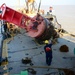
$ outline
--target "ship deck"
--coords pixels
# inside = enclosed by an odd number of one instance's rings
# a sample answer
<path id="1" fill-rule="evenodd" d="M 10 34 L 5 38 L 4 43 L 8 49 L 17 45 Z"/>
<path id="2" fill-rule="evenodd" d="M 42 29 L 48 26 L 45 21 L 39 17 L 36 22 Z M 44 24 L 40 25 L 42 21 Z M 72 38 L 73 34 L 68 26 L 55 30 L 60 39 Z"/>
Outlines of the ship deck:
<path id="1" fill-rule="evenodd" d="M 41 75 L 46 75 L 48 74 L 51 75 L 49 74 L 54 75 L 59 75 L 59 73 L 65 73 L 60 69 L 69 69 L 75 71 L 75 56 L 74 52 L 75 44 L 75 38 L 69 35 L 61 36 L 63 37 L 58 38 L 58 42 L 52 46 L 53 56 L 52 62 L 50 66 L 47 65 L 45 61 L 46 57 L 45 59 L 44 44 L 42 45 L 38 44 L 35 40 L 35 39 L 28 36 L 27 37 L 27 32 L 26 34 L 25 30 L 21 30 L 23 31 L 21 33 L 16 35 L 12 40 L 7 43 L 8 49 L 7 48 L 8 54 L 8 65 L 5 66 L 5 67 L 7 66 L 7 69 L 6 70 L 2 70 L 4 69 L 4 66 L 3 66 L 0 67 L 0 71 L 1 75 L 3 74 L 1 73 L 7 73 L 7 75 L 9 74 L 10 75 L 14 75 L 18 74 L 20 75 L 21 71 L 27 71 L 28 73 L 28 75 L 34 75 L 32 74 Z M 69 52 L 60 52 L 59 48 L 61 48 L 59 47 L 63 45 L 67 45 L 69 48 Z M 27 58 L 26 57 L 30 58 L 32 62 L 27 64 L 23 64 L 22 61 L 23 58 Z"/>

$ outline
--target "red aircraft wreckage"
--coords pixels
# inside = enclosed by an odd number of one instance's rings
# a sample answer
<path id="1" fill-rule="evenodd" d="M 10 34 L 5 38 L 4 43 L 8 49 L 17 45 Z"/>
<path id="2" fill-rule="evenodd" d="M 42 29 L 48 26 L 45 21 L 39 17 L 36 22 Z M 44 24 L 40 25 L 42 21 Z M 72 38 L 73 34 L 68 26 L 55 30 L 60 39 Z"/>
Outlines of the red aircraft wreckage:
<path id="1" fill-rule="evenodd" d="M 14 24 L 26 30 L 28 35 L 29 36 L 41 41 L 48 40 L 53 36 L 53 38 L 57 37 L 58 35 L 56 31 L 55 30 L 53 23 L 51 22 L 52 20 L 52 18 L 48 17 L 50 18 L 46 18 L 42 16 L 38 13 L 37 14 L 37 15 L 32 18 L 33 17 L 28 16 L 25 14 L 23 14 L 15 10 L 10 8 L 11 7 L 6 6 L 6 4 L 3 4 L 0 8 L 0 19 L 1 19 Z"/>

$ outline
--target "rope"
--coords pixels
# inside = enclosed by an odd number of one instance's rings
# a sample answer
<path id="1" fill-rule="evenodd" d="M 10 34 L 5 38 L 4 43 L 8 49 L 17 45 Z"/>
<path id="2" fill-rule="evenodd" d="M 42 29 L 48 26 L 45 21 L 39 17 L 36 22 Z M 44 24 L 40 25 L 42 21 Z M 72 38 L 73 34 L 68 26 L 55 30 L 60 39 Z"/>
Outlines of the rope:
<path id="1" fill-rule="evenodd" d="M 21 67 L 25 67 L 36 68 L 45 68 L 56 69 L 62 70 L 65 69 L 71 69 L 75 68 L 75 67 L 67 68 L 57 68 L 49 66 L 19 66 Z"/>

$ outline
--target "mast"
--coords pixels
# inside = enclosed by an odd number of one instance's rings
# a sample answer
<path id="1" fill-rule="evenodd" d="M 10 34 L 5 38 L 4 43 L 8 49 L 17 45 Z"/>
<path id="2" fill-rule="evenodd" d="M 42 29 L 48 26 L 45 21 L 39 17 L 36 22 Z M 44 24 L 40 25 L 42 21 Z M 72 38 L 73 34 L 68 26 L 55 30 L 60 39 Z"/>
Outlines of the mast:
<path id="1" fill-rule="evenodd" d="M 18 6 L 20 6 L 20 0 L 18 0 Z"/>
<path id="2" fill-rule="evenodd" d="M 39 14 L 41 4 L 41 0 L 40 0 L 38 8 L 38 12 Z"/>
<path id="3" fill-rule="evenodd" d="M 26 8 L 28 12 L 33 12 L 31 11 L 35 10 L 35 0 L 25 0 L 26 6 Z"/>

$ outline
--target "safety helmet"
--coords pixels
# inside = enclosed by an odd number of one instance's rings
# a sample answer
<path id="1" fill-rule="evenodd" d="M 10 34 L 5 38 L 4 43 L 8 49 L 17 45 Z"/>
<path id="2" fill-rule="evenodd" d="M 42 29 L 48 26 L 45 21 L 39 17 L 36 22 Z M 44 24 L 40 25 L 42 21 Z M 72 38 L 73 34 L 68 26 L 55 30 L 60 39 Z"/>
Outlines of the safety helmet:
<path id="1" fill-rule="evenodd" d="M 45 40 L 45 44 L 48 44 L 50 42 L 47 40 Z"/>

